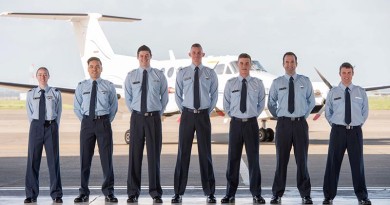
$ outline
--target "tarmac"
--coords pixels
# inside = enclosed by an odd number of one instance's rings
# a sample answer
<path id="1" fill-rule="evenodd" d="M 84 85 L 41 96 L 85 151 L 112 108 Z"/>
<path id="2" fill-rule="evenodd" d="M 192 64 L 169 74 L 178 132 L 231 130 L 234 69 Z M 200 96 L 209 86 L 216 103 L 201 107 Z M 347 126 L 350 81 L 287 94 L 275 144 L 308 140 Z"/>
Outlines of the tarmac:
<path id="1" fill-rule="evenodd" d="M 22 204 L 25 197 L 24 184 L 29 124 L 27 119 L 25 110 L 0 110 L 0 174 L 0 204 Z M 369 118 L 363 127 L 364 139 L 364 156 L 366 179 L 369 194 L 372 204 L 390 204 L 390 110 L 370 111 Z M 64 196 L 63 197 L 64 204 L 74 204 L 73 200 L 78 194 L 78 187 L 80 183 L 79 150 L 79 135 L 80 123 L 71 110 L 64 110 L 61 121 L 60 130 L 60 141 L 61 173 Z M 310 116 L 309 122 L 310 140 L 308 164 L 312 187 L 312 197 L 315 204 L 323 204 L 322 183 L 326 160 L 330 127 L 323 116 L 317 121 L 312 121 Z M 129 127 L 130 113 L 118 113 L 112 125 L 114 134 L 114 156 L 115 194 L 119 200 L 119 204 L 127 204 L 126 186 L 128 158 L 128 146 L 124 141 L 124 133 Z M 163 197 L 164 203 L 169 203 L 173 193 L 173 172 L 176 160 L 178 133 L 178 114 L 164 119 L 163 124 L 163 145 L 161 159 L 161 181 L 164 193 Z M 226 179 L 225 175 L 227 162 L 228 119 L 221 117 L 212 117 L 212 148 L 214 169 L 216 180 L 216 196 L 218 205 L 225 193 Z M 275 167 L 275 147 L 272 141 L 260 144 L 260 163 L 262 178 L 262 194 L 268 205 L 272 194 L 271 189 Z M 187 190 L 183 198 L 183 204 L 206 204 L 206 200 L 200 185 L 197 145 L 195 140 L 192 152 Z M 353 189 L 348 159 L 345 155 L 340 175 L 338 194 L 332 204 L 358 204 Z M 91 192 L 89 204 L 111 204 L 105 202 L 104 197 L 100 190 L 102 175 L 98 153 L 98 148 L 96 147 L 91 172 L 90 186 Z M 286 191 L 282 199 L 282 204 L 301 204 L 301 200 L 296 187 L 296 168 L 292 150 L 288 170 Z M 248 185 L 247 161 L 245 151 L 242 156 L 240 185 L 236 195 L 236 204 L 253 204 Z M 40 193 L 37 204 L 53 204 L 48 192 L 49 180 L 45 154 L 43 154 L 40 176 Z M 145 148 L 142 174 L 142 190 L 138 204 L 153 204 L 152 200 L 148 194 L 148 183 L 146 153 Z M 275 128 L 275 121 L 269 121 L 267 127 Z"/>

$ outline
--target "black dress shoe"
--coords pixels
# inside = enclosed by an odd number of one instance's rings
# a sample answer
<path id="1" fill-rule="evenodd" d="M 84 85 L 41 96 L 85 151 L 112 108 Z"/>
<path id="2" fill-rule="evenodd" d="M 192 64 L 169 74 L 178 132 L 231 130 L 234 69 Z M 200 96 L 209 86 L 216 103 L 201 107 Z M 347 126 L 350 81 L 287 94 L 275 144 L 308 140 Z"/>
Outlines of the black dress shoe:
<path id="1" fill-rule="evenodd" d="M 26 198 L 24 201 L 24 203 L 34 203 L 38 200 L 28 197 L 30 198 Z"/>
<path id="2" fill-rule="evenodd" d="M 306 196 L 302 198 L 302 204 L 313 204 L 313 202 L 310 196 Z"/>
<path id="3" fill-rule="evenodd" d="M 235 203 L 235 197 L 233 196 L 229 196 L 228 195 L 224 196 L 221 200 L 221 203 Z"/>
<path id="4" fill-rule="evenodd" d="M 211 195 L 207 196 L 206 202 L 209 203 L 216 203 L 216 199 L 214 195 L 213 194 L 209 194 Z"/>
<path id="5" fill-rule="evenodd" d="M 137 203 L 138 201 L 138 197 L 133 195 L 131 196 L 129 196 L 128 200 L 127 198 L 127 203 Z"/>
<path id="6" fill-rule="evenodd" d="M 73 202 L 77 203 L 88 202 L 89 200 L 89 196 L 82 194 L 81 194 L 73 200 L 75 201 Z"/>
<path id="7" fill-rule="evenodd" d="M 328 198 L 326 198 L 323 200 L 323 204 L 332 204 L 333 203 L 332 199 Z"/>
<path id="8" fill-rule="evenodd" d="M 265 202 L 264 198 L 260 195 L 256 196 L 254 196 L 253 199 L 253 203 L 261 204 L 265 204 Z"/>
<path id="9" fill-rule="evenodd" d="M 162 196 L 157 196 L 153 198 L 153 203 L 163 203 L 163 201 L 161 197 Z"/>
<path id="10" fill-rule="evenodd" d="M 365 199 L 359 200 L 359 204 L 362 205 L 371 205 L 371 201 L 367 198 Z"/>
<path id="11" fill-rule="evenodd" d="M 105 199 L 106 202 L 112 202 L 117 203 L 118 201 L 118 200 L 115 196 L 114 194 L 110 194 L 106 196 Z"/>
<path id="12" fill-rule="evenodd" d="M 273 195 L 275 196 L 272 196 L 270 203 L 271 204 L 280 204 L 281 202 L 281 197 L 277 196 Z"/>
<path id="13" fill-rule="evenodd" d="M 172 197 L 171 202 L 172 203 L 182 203 L 182 196 L 178 194 L 176 194 Z"/>
<path id="14" fill-rule="evenodd" d="M 53 202 L 56 203 L 63 203 L 63 201 L 61 197 L 55 197 L 57 198 L 53 199 Z"/>

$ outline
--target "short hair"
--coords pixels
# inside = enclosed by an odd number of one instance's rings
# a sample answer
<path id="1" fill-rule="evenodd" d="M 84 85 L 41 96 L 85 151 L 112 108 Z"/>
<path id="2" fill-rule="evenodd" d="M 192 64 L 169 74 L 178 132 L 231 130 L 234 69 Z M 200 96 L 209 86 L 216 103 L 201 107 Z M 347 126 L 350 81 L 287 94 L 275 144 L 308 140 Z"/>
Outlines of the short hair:
<path id="1" fill-rule="evenodd" d="M 195 44 L 192 44 L 191 48 L 196 47 L 197 48 L 201 48 L 202 50 L 202 46 L 198 43 L 193 43 Z"/>
<path id="2" fill-rule="evenodd" d="M 287 55 L 291 56 L 289 55 L 294 56 L 296 63 L 297 61 L 297 56 L 292 52 L 286 52 L 283 56 L 283 63 L 285 58 Z"/>
<path id="3" fill-rule="evenodd" d="M 339 72 L 341 72 L 341 68 L 344 68 L 342 67 L 347 68 L 353 69 L 352 70 L 352 72 L 354 68 L 349 62 L 345 62 L 343 63 L 342 63 L 339 69 Z"/>
<path id="4" fill-rule="evenodd" d="M 151 49 L 147 46 L 145 45 L 143 45 L 139 47 L 137 51 L 137 58 L 139 54 L 141 51 L 147 51 L 151 54 L 149 55 L 152 55 Z"/>
<path id="5" fill-rule="evenodd" d="M 100 64 L 101 66 L 102 64 L 101 60 L 97 57 L 90 57 L 87 61 L 88 66 L 90 62 L 93 61 L 98 61 Z"/>
<path id="6" fill-rule="evenodd" d="M 238 57 L 238 61 L 240 58 L 249 58 L 251 62 L 251 58 L 249 54 L 245 53 L 241 53 Z"/>
<path id="7" fill-rule="evenodd" d="M 47 72 L 48 76 L 50 76 L 49 71 L 46 67 L 41 67 L 37 69 L 36 74 L 37 75 L 38 75 L 38 71 L 41 70 L 45 70 Z"/>

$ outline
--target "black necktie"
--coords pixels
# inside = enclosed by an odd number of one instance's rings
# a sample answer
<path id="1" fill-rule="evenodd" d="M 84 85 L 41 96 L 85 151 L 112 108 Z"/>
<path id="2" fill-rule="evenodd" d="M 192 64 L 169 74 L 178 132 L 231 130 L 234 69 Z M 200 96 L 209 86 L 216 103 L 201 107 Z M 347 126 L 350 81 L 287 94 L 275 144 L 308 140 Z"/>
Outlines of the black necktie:
<path id="1" fill-rule="evenodd" d="M 295 107 L 294 100 L 295 93 L 294 92 L 294 84 L 293 80 L 294 81 L 293 77 L 290 77 L 289 82 L 289 87 L 288 104 L 288 111 L 291 113 L 293 113 L 295 108 L 293 107 Z"/>
<path id="2" fill-rule="evenodd" d="M 345 90 L 345 122 L 348 126 L 351 122 L 351 102 L 349 90 L 348 86 Z"/>
<path id="3" fill-rule="evenodd" d="M 142 83 L 141 90 L 141 113 L 143 113 L 143 114 L 147 112 L 147 70 L 144 70 L 143 73 Z"/>
<path id="4" fill-rule="evenodd" d="M 91 94 L 90 103 L 89 112 L 89 116 L 90 118 L 94 118 L 95 116 L 96 100 L 97 86 L 97 82 L 95 81 L 93 81 L 93 84 Z"/>
<path id="5" fill-rule="evenodd" d="M 243 113 L 247 112 L 246 111 L 246 106 L 247 92 L 246 79 L 243 79 L 242 82 L 241 94 L 240 105 L 240 111 Z"/>
<path id="6" fill-rule="evenodd" d="M 41 92 L 39 104 L 39 122 L 40 122 L 44 123 L 45 119 L 46 104 L 45 101 L 45 90 L 41 89 L 40 92 Z"/>
<path id="7" fill-rule="evenodd" d="M 200 107 L 200 102 L 199 85 L 199 68 L 197 67 L 195 68 L 194 83 L 194 107 L 195 109 L 199 109 Z"/>

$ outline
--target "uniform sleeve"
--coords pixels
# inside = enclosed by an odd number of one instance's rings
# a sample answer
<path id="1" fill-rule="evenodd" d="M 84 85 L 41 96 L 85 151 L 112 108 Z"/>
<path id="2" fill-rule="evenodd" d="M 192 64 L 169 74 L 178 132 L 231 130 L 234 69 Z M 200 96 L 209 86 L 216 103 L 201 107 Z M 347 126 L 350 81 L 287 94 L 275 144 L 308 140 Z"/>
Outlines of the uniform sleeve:
<path id="1" fill-rule="evenodd" d="M 175 90 L 175 100 L 178 107 L 180 111 L 181 112 L 182 112 L 183 106 L 182 107 L 183 97 L 183 70 L 180 70 L 177 75 L 176 79 Z"/>
<path id="2" fill-rule="evenodd" d="M 26 103 L 26 109 L 29 122 L 31 123 L 33 119 L 32 117 L 33 111 L 32 99 L 32 95 L 33 91 L 29 91 L 27 94 Z"/>
<path id="3" fill-rule="evenodd" d="M 211 100 L 209 109 L 208 111 L 210 115 L 211 113 L 215 107 L 217 103 L 218 97 L 218 79 L 215 71 L 213 70 L 211 70 L 211 72 L 213 80 L 211 82 L 210 92 L 210 96 Z"/>
<path id="4" fill-rule="evenodd" d="M 58 93 L 56 106 L 57 114 L 56 123 L 57 121 L 57 123 L 59 127 L 62 113 L 62 96 L 60 91 L 57 91 L 57 93 Z"/>
<path id="5" fill-rule="evenodd" d="M 168 91 L 167 80 L 164 74 L 162 72 L 161 75 L 161 89 L 160 87 L 161 100 L 162 110 L 160 111 L 160 115 L 162 115 L 163 114 L 166 107 L 168 103 Z"/>
<path id="6" fill-rule="evenodd" d="M 273 83 L 271 85 L 269 92 L 268 104 L 267 105 L 270 112 L 274 117 L 277 117 L 277 112 L 276 114 L 277 107 L 277 103 L 278 97 L 276 88 L 275 84 L 276 84 L 274 80 Z"/>
<path id="7" fill-rule="evenodd" d="M 308 85 L 307 94 L 306 93 L 307 99 L 308 109 L 306 115 L 305 113 L 305 118 L 307 118 L 308 117 L 315 106 L 315 98 L 313 89 L 312 84 L 309 78 L 307 78 L 307 82 L 306 84 Z"/>
<path id="8" fill-rule="evenodd" d="M 82 98 L 81 84 L 79 84 L 76 89 L 75 91 L 74 102 L 74 112 L 79 119 L 81 121 L 83 117 L 83 115 L 81 109 L 83 99 Z"/>
<path id="9" fill-rule="evenodd" d="M 360 89 L 362 90 L 363 103 L 362 110 L 362 115 L 365 123 L 366 119 L 367 120 L 369 112 L 369 107 L 367 94 L 364 89 Z"/>
<path id="10" fill-rule="evenodd" d="M 259 92 L 258 99 L 257 110 L 260 115 L 263 110 L 265 106 L 265 90 L 264 85 L 262 81 L 259 81 Z"/>
<path id="11" fill-rule="evenodd" d="M 231 89 L 230 89 L 231 87 L 229 82 L 231 81 L 229 81 L 225 84 L 224 93 L 223 106 L 225 113 L 229 115 L 231 117 L 232 117 L 231 114 L 230 106 L 231 102 Z"/>
<path id="12" fill-rule="evenodd" d="M 113 83 L 110 83 L 110 88 L 111 90 L 110 95 L 111 93 L 110 97 L 109 102 L 110 100 L 110 110 L 109 117 L 111 123 L 114 119 L 118 109 L 118 98 L 116 92 L 116 90 Z"/>
<path id="13" fill-rule="evenodd" d="M 330 91 L 329 92 L 327 96 L 326 101 L 326 102 L 324 106 L 325 106 L 325 117 L 330 125 L 332 125 L 331 119 L 333 115 L 334 111 L 333 110 L 333 105 L 331 99 L 333 98 L 333 94 L 332 90 Z"/>
<path id="14" fill-rule="evenodd" d="M 125 99 L 126 105 L 129 111 L 132 112 L 131 105 L 133 98 L 133 94 L 131 84 L 132 86 L 131 81 L 131 79 L 130 74 L 128 74 L 125 80 L 125 91 L 124 89 Z"/>

